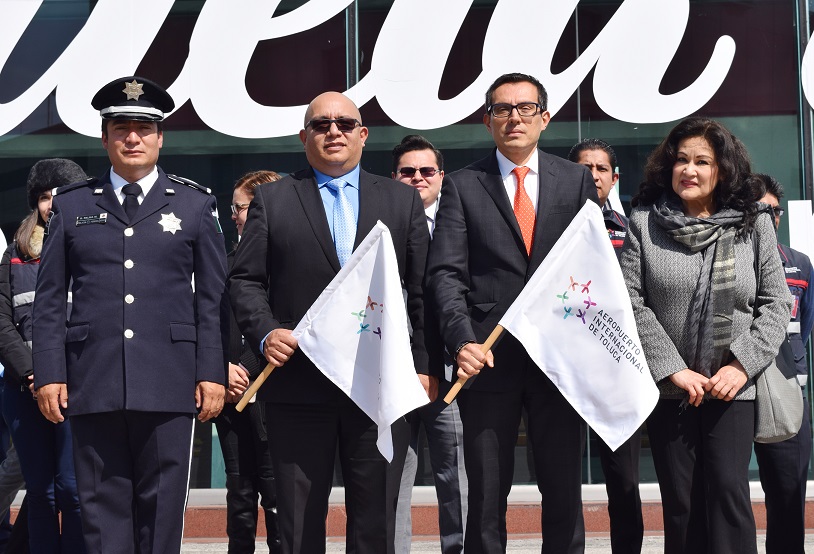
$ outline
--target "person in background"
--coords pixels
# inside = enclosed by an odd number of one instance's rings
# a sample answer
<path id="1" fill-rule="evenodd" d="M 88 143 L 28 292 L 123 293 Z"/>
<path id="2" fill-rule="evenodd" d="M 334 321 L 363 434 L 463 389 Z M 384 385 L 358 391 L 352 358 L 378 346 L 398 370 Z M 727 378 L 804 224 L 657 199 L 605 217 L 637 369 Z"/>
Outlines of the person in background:
<path id="1" fill-rule="evenodd" d="M 251 401 L 240 413 L 234 407 L 251 383 L 262 371 L 266 364 L 260 353 L 243 340 L 236 322 L 231 315 L 229 351 L 229 378 L 224 409 L 215 420 L 226 469 L 228 553 L 233 554 L 254 553 L 258 513 L 258 495 L 264 512 L 268 546 L 270 554 L 277 554 L 281 551 L 277 515 L 275 484 L 265 425 L 264 403 Z M 280 176 L 272 171 L 261 170 L 245 174 L 235 182 L 232 198 L 231 212 L 240 238 L 247 218 L 248 208 L 258 185 L 279 180 Z M 227 265 L 230 270 L 234 262 L 236 246 L 227 256 Z"/>
<path id="2" fill-rule="evenodd" d="M 445 370 L 444 380 L 439 380 L 439 394 L 435 401 L 415 410 L 406 417 L 410 426 L 410 441 L 401 481 L 396 518 L 396 554 L 405 554 L 410 552 L 412 534 L 411 505 L 412 492 L 418 465 L 417 453 L 420 427 L 423 423 L 426 434 L 437 497 L 441 551 L 446 554 L 459 553 L 463 551 L 463 534 L 466 515 L 466 497 L 467 489 L 463 455 L 463 432 L 457 400 L 448 405 L 442 400 L 451 387 L 451 359 Z M 432 238 L 444 174 L 442 153 L 423 137 L 418 135 L 408 135 L 392 150 L 393 162 L 392 178 L 414 187 L 419 191 L 425 211 L 428 229 Z M 435 338 L 427 335 L 439 332 L 428 315 L 425 319 L 425 339 L 428 343 Z"/>
<path id="3" fill-rule="evenodd" d="M 597 437 L 600 459 L 606 482 L 610 523 L 611 546 L 613 554 L 637 554 L 641 552 L 644 530 L 641 501 L 639 490 L 639 464 L 641 445 L 640 433 L 636 430 L 631 437 L 615 451 L 611 450 L 601 438 Z M 609 144 L 599 139 L 588 138 L 574 145 L 567 156 L 570 161 L 584 165 L 590 170 L 594 180 L 609 237 L 618 258 L 627 233 L 628 221 L 626 216 L 613 210 L 608 199 L 611 190 L 617 183 L 619 176 L 616 170 L 618 164 L 615 152 Z"/>
<path id="4" fill-rule="evenodd" d="M 33 210 L 23 221 L 12 243 L 6 250 L 0 263 L 0 361 L 4 363 L 6 385 L 3 395 L 3 412 L 10 425 L 13 440 L 19 456 L 26 487 L 30 551 L 37 553 L 85 553 L 74 465 L 71 425 L 67 420 L 53 426 L 39 411 L 33 386 L 32 344 L 33 336 L 32 313 L 44 236 L 51 209 L 51 190 L 62 185 L 85 181 L 88 177 L 76 163 L 63 159 L 47 159 L 37 162 L 31 169 L 27 182 L 28 204 Z"/>
<path id="5" fill-rule="evenodd" d="M 759 213 L 752 186 L 751 166 L 745 146 L 720 123 L 700 116 L 681 121 L 649 156 L 644 181 L 633 198 L 629 230 L 620 260 L 643 349 L 661 397 L 646 423 L 664 511 L 665 553 L 757 554 L 756 531 L 751 503 L 748 474 L 755 426 L 755 377 L 773 361 L 784 338 L 792 303 L 777 251 L 775 229 L 767 213 Z"/>
<path id="6" fill-rule="evenodd" d="M 804 414 L 801 428 L 796 436 L 781 442 L 769 444 L 755 443 L 754 448 L 759 467 L 760 480 L 764 491 L 767 517 L 766 540 L 766 554 L 803 554 L 806 530 L 805 521 L 806 486 L 812 447 L 810 412 L 806 391 L 809 371 L 806 359 L 806 345 L 814 326 L 814 295 L 808 291 L 814 269 L 808 256 L 783 244 L 777 244 L 778 249 L 785 273 L 786 284 L 794 299 L 791 312 L 791 320 L 788 326 L 788 334 L 796 363 L 798 381 L 803 390 Z M 758 200 L 769 206 L 777 229 L 784 211 L 780 204 L 783 194 L 783 187 L 775 178 L 764 174 L 755 174 L 759 189 Z"/>

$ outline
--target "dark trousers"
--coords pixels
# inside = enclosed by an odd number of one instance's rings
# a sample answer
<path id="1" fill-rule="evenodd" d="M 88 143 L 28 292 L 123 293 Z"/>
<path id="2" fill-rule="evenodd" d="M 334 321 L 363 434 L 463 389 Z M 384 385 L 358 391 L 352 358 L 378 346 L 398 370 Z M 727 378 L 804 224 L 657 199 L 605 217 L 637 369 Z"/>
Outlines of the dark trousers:
<path id="1" fill-rule="evenodd" d="M 750 497 L 748 474 L 754 431 L 754 401 L 737 401 L 705 400 L 699 407 L 683 406 L 679 400 L 661 399 L 648 420 L 647 427 L 663 505 L 665 534 L 665 554 L 757 554 L 756 532 Z"/>
<path id="2" fill-rule="evenodd" d="M 585 442 L 586 427 L 584 422 L 545 375 L 537 368 L 529 368 L 523 387 L 514 391 L 498 393 L 464 389 L 457 397 L 463 423 L 465 467 L 469 486 L 467 519 L 464 552 L 471 554 L 506 552 L 506 524 L 507 499 L 511 488 L 514 468 L 514 456 L 522 408 L 526 409 L 528 416 L 528 431 L 533 451 L 534 463 L 543 505 L 542 516 L 543 554 L 570 554 L 583 552 L 585 539 L 582 518 L 581 486 L 582 482 L 582 458 Z"/>
<path id="3" fill-rule="evenodd" d="M 229 539 L 229 553 L 254 553 L 258 511 L 258 495 L 265 514 L 268 546 L 271 552 L 279 551 L 279 534 L 277 522 L 277 508 L 274 475 L 265 426 L 265 412 L 263 402 L 249 403 L 241 413 L 237 411 L 234 404 L 227 404 L 215 420 L 227 475 L 227 532 Z"/>
<path id="4" fill-rule="evenodd" d="M 4 416 L 10 423 L 11 434 L 17 451 L 26 485 L 26 494 L 28 509 L 29 544 L 32 552 L 43 553 L 85 553 L 79 501 L 72 450 L 72 428 L 68 420 L 55 425 L 44 418 L 29 390 L 22 391 L 19 386 L 9 386 L 4 391 L 3 406 Z M 62 522 L 60 531 L 60 513 Z"/>
<path id="5" fill-rule="evenodd" d="M 611 549 L 614 554 L 640 554 L 642 547 L 644 531 L 641 500 L 639 492 L 639 464 L 641 445 L 640 433 L 638 429 L 631 437 L 615 451 L 611 450 L 600 437 L 597 441 L 602 469 L 605 476 L 610 524 Z"/>
<path id="6" fill-rule="evenodd" d="M 92 554 L 176 554 L 180 552 L 188 487 L 193 425 L 193 414 L 118 411 L 105 413 L 71 416 L 77 481 L 82 509 L 82 520 L 87 551 Z"/>
<path id="7" fill-rule="evenodd" d="M 810 413 L 808 399 L 804 398 L 804 415 L 801 429 L 795 437 L 779 443 L 767 444 L 754 443 L 754 448 L 759 467 L 760 480 L 765 494 L 765 503 L 767 515 L 766 546 L 766 554 L 804 554 L 805 530 L 805 507 L 806 485 L 812 448 Z"/>
<path id="8" fill-rule="evenodd" d="M 266 403 L 267 429 L 277 487 L 277 498 L 282 550 L 284 554 L 324 554 L 326 547 L 326 519 L 333 478 L 335 455 L 338 448 L 344 486 L 347 517 L 346 540 L 348 553 L 365 554 L 383 554 L 392 551 L 398 485 L 401 469 L 389 470 L 389 464 L 376 447 L 377 425 L 344 395 L 338 394 L 333 402 L 321 404 L 294 404 Z M 410 434 L 402 417 L 401 429 L 393 434 L 398 444 L 394 461 L 402 464 Z"/>

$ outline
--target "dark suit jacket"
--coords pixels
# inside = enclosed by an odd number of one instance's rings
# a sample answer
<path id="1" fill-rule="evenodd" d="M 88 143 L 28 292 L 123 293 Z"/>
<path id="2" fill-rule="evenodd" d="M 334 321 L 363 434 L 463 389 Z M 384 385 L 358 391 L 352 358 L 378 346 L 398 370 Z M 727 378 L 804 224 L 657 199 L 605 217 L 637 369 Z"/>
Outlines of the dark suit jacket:
<path id="1" fill-rule="evenodd" d="M 495 153 L 463 169 L 445 176 L 427 267 L 427 294 L 435 301 L 443 341 L 449 352 L 454 353 L 465 341 L 483 343 L 575 215 L 589 198 L 598 203 L 595 185 L 590 174 L 584 166 L 539 151 L 539 191 L 535 232 L 531 256 L 527 255 L 519 227 L 500 174 Z M 531 363 L 522 346 L 511 335 L 505 334 L 494 349 L 495 369 L 487 368 L 472 382 L 471 387 L 478 390 L 507 391 L 519 385 L 525 368 Z"/>
<path id="2" fill-rule="evenodd" d="M 141 206 L 132 225 L 115 195 L 108 175 L 84 185 L 62 187 L 54 198 L 48 234 L 43 247 L 33 315 L 34 336 L 33 359 L 36 386 L 67 381 L 70 415 L 78 415 L 123 410 L 195 413 L 195 392 L 196 381 L 226 382 L 226 348 L 228 340 L 228 298 L 225 285 L 226 255 L 223 236 L 213 215 L 217 204 L 212 196 L 180 182 L 170 180 L 162 170 Z M 68 284 L 72 278 L 72 312 L 67 325 L 65 319 Z M 171 215 L 180 220 L 174 233 L 159 223 Z M 107 214 L 103 222 L 80 224 L 82 217 Z"/>
<path id="3" fill-rule="evenodd" d="M 277 328 L 293 329 L 340 269 L 339 262 L 313 171 L 309 168 L 286 177 L 279 181 L 259 186 L 249 209 L 248 217 L 230 276 L 230 292 L 233 310 L 244 337 L 248 339 L 253 348 L 257 348 L 268 333 Z M 423 205 L 417 191 L 402 183 L 360 171 L 359 211 L 355 248 L 380 219 L 391 231 L 403 287 L 407 293 L 407 312 L 413 328 L 412 347 L 415 366 L 419 373 L 428 373 L 427 355 L 424 343 L 424 309 L 422 283 L 429 240 Z M 259 399 L 275 402 L 312 403 L 328 402 L 342 392 L 322 374 L 301 351 L 297 351 L 287 363 L 273 372 L 259 393 Z"/>
<path id="4" fill-rule="evenodd" d="M 261 355 L 259 350 L 254 348 L 246 341 L 243 338 L 233 312 L 230 311 L 229 358 L 229 362 L 236 365 L 242 364 L 249 374 L 250 379 L 254 379 L 260 374 L 267 364 L 266 360 Z M 230 272 L 234 263 L 235 250 L 232 250 L 227 256 L 227 265 Z"/>

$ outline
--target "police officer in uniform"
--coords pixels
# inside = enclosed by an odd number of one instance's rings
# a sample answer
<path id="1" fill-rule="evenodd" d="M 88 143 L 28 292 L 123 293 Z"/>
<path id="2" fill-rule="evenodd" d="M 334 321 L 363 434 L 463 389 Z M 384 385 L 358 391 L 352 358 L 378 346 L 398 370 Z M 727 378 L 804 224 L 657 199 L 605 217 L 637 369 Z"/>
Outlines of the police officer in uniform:
<path id="1" fill-rule="evenodd" d="M 606 484 L 611 532 L 611 547 L 613 554 L 640 554 L 642 547 L 644 529 L 639 484 L 639 464 L 641 444 L 640 434 L 637 430 L 628 440 L 615 451 L 611 450 L 600 437 L 596 439 Z M 569 153 L 569 160 L 586 166 L 590 170 L 595 183 L 606 226 L 611 243 L 618 258 L 621 253 L 628 226 L 628 218 L 612 209 L 608 197 L 611 190 L 617 183 L 619 176 L 616 169 L 618 163 L 615 152 L 608 143 L 600 139 L 588 138 L 576 144 Z"/>
<path id="2" fill-rule="evenodd" d="M 225 246 L 216 215 L 216 202 L 206 189 L 192 182 L 166 174 L 156 164 L 163 139 L 161 120 L 175 105 L 165 90 L 147 79 L 133 76 L 115 80 L 102 88 L 91 101 L 102 117 L 102 143 L 113 167 L 101 178 L 55 188 L 49 228 L 43 251 L 33 316 L 35 385 L 41 412 L 53 423 L 70 416 L 84 536 L 88 553 L 180 553 L 195 413 L 202 422 L 218 415 L 223 405 L 227 367 L 228 313 Z M 65 306 L 69 293 L 74 303 L 69 321 L 65 322 Z"/>
<path id="3" fill-rule="evenodd" d="M 759 476 L 764 490 L 767 519 L 766 554 L 803 554 L 805 538 L 805 509 L 806 487 L 812 444 L 809 403 L 806 394 L 808 371 L 805 346 L 814 326 L 814 295 L 808 292 L 813 267 L 808 256 L 789 247 L 778 243 L 778 250 L 784 267 L 787 285 L 794 298 L 788 332 L 797 367 L 798 381 L 803 389 L 804 403 L 804 413 L 801 429 L 795 437 L 778 443 L 766 444 L 755 443 L 754 448 L 759 467 Z M 762 193 L 760 201 L 770 206 L 773 212 L 776 229 L 784 211 L 778 203 L 783 196 L 782 186 L 772 177 L 762 174 L 756 174 Z"/>

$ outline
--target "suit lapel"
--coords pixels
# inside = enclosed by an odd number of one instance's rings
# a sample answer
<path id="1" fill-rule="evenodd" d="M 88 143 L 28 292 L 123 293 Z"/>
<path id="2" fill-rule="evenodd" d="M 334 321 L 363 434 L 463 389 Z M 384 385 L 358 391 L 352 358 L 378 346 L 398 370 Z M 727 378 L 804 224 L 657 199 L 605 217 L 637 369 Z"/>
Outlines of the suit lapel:
<path id="1" fill-rule="evenodd" d="M 303 178 L 294 182 L 294 186 L 312 230 L 334 272 L 338 272 L 341 268 L 329 227 L 325 211 L 313 171 L 308 170 Z"/>
<path id="2" fill-rule="evenodd" d="M 544 227 L 550 213 L 552 205 L 556 198 L 556 185 L 557 179 L 553 164 L 546 154 L 538 149 L 538 182 L 539 180 L 537 211 L 535 223 L 535 237 L 541 237 L 546 231 Z M 545 256 L 538 244 L 542 241 L 535 240 L 532 249 L 531 256 L 533 264 L 539 264 Z"/>
<path id="3" fill-rule="evenodd" d="M 110 179 L 109 170 L 100 183 L 102 190 L 102 195 L 98 197 L 97 204 L 100 208 L 126 225 L 130 224 L 122 205 L 119 201 L 113 189 Z"/>
<path id="4" fill-rule="evenodd" d="M 169 204 L 169 202 L 165 193 L 167 187 L 166 178 L 163 171 L 159 171 L 159 177 L 150 189 L 148 193 L 145 197 L 136 214 L 135 220 L 130 225 L 135 225 Z"/>
<path id="5" fill-rule="evenodd" d="M 525 256 L 526 251 L 521 232 L 512 205 L 509 200 L 497 162 L 496 154 L 494 152 L 489 159 L 489 164 L 484 168 L 484 172 L 478 177 L 483 187 L 491 197 L 499 211 L 512 230 L 516 243 Z"/>
<path id="6" fill-rule="evenodd" d="M 359 188 L 359 212 L 357 220 L 357 229 L 354 244 L 354 251 L 375 225 L 378 219 L 377 214 L 381 214 L 381 190 L 382 184 L 378 182 L 377 177 L 360 169 Z"/>

